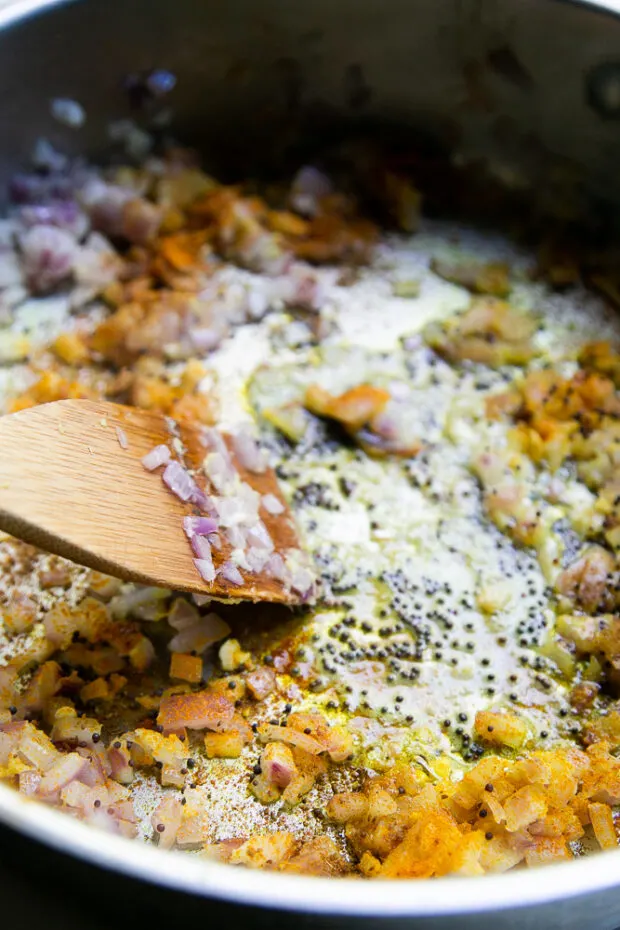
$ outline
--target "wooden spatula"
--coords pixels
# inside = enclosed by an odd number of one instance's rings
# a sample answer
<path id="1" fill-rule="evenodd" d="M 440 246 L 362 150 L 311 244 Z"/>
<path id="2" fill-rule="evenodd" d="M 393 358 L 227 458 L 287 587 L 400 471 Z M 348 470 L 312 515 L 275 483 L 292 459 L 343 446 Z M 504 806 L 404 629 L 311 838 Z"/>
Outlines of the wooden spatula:
<path id="1" fill-rule="evenodd" d="M 189 542 L 183 530 L 183 517 L 200 512 L 194 505 L 181 501 L 165 486 L 159 471 L 148 472 L 140 460 L 160 443 L 173 447 L 170 421 L 158 413 L 104 402 L 68 400 L 50 403 L 0 418 L 0 529 L 31 544 L 84 565 L 127 580 L 213 596 L 218 599 L 267 601 L 290 604 L 301 602 L 301 596 L 265 572 L 253 573 L 243 571 L 244 585 L 235 585 L 218 573 L 213 583 L 204 582 L 196 568 Z M 279 553 L 300 547 L 295 527 L 272 469 L 256 475 L 243 468 L 227 439 L 233 463 L 241 478 L 262 495 L 273 494 L 285 508 L 276 516 L 261 509 L 260 515 Z M 187 469 L 199 469 L 207 452 L 198 427 L 184 425 L 176 428 L 185 450 L 179 458 Z M 222 535 L 222 549 L 212 551 L 216 569 L 229 559 L 231 547 Z M 208 493 L 212 490 L 204 477 L 195 476 L 197 484 Z"/>

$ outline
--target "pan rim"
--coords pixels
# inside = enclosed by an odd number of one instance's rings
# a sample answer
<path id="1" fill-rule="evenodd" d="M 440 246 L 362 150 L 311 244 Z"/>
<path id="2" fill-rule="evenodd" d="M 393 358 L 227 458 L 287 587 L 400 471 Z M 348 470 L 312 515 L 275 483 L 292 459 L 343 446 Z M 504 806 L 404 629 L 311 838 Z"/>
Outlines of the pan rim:
<path id="1" fill-rule="evenodd" d="M 574 899 L 620 888 L 620 850 L 585 857 L 575 861 L 551 864 L 543 868 L 486 875 L 481 880 L 464 877 L 409 880 L 376 880 L 369 882 L 276 873 L 232 867 L 223 863 L 178 852 L 163 852 L 141 843 L 95 829 L 66 815 L 20 795 L 13 789 L 0 783 L 0 823 L 51 848 L 102 868 L 169 889 L 242 905 L 335 916 L 394 917 L 435 917 L 482 914 L 501 910 L 521 909 Z M 8 0 L 0 9 L 0 33 L 23 20 L 79 0 Z M 620 17 L 620 0 L 552 0 L 586 8 L 604 15 Z M 389 895 L 383 894 L 389 881 Z"/>
<path id="2" fill-rule="evenodd" d="M 335 916 L 398 917 L 435 917 L 480 914 L 501 910 L 522 909 L 594 894 L 619 887 L 620 850 L 535 869 L 488 875 L 478 879 L 463 877 L 395 881 L 385 880 L 364 881 L 291 875 L 240 868 L 181 852 L 164 852 L 132 840 L 98 830 L 38 802 L 21 796 L 10 787 L 0 784 L 0 822 L 47 846 L 96 866 L 172 890 L 242 905 Z M 389 896 L 383 894 L 389 884 Z"/>

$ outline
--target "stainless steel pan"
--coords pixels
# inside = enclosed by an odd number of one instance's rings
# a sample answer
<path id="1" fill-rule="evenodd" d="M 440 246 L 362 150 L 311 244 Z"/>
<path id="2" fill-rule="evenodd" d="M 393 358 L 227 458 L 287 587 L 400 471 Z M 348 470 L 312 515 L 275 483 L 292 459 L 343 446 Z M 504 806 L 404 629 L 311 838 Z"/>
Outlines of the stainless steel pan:
<path id="1" fill-rule="evenodd" d="M 174 0 L 17 0 L 0 9 L 0 181 L 25 158 L 40 134 L 95 156 L 105 145 L 106 122 L 123 114 L 122 77 L 129 72 L 155 66 L 170 68 L 179 78 L 174 101 L 176 134 L 185 140 L 206 144 L 226 173 L 235 174 L 247 161 L 274 169 L 302 140 L 337 130 L 340 136 L 366 125 L 408 127 L 434 140 L 462 163 L 475 163 L 528 199 L 537 214 L 560 209 L 568 216 L 590 209 L 613 221 L 620 209 L 620 3 L 535 0 L 315 0 L 312 4 L 243 0 Z M 281 909 L 296 913 L 299 923 L 317 925 L 398 923 L 420 927 L 513 927 L 611 928 L 620 925 L 620 851 L 562 865 L 475 880 L 454 879 L 390 883 L 300 878 L 232 868 L 185 855 L 165 853 L 94 831 L 0 786 L 0 822 L 93 865 L 193 896 L 247 907 Z M 56 96 L 78 97 L 88 110 L 86 129 L 69 136 L 50 121 L 49 99 Z M 214 905 L 204 902 L 205 917 Z"/>

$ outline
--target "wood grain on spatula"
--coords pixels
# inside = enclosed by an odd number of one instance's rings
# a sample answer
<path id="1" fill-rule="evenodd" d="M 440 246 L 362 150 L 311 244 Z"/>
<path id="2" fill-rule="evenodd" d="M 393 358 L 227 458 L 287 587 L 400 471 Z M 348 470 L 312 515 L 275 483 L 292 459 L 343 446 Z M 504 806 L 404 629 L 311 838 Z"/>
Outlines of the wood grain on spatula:
<path id="1" fill-rule="evenodd" d="M 218 574 L 214 583 L 206 583 L 198 574 L 182 523 L 184 517 L 198 512 L 195 507 L 176 498 L 163 483 L 159 472 L 147 472 L 140 460 L 158 444 L 171 445 L 171 434 L 165 417 L 155 412 L 103 402 L 68 400 L 46 404 L 0 418 L 0 529 L 31 544 L 87 566 L 128 580 L 221 598 L 296 604 L 302 600 L 279 581 L 260 573 L 245 573 L 245 584 L 237 587 Z M 272 469 L 256 475 L 242 468 L 229 440 L 227 444 L 240 477 L 261 494 L 273 493 L 286 508 L 280 515 L 261 514 L 278 552 L 300 547 L 295 527 Z M 206 452 L 199 438 L 200 428 L 181 424 L 179 433 L 188 452 L 182 458 L 187 468 L 200 468 Z M 229 558 L 231 548 L 224 539 L 221 550 L 212 550 L 216 568 Z M 122 449 L 117 428 L 127 439 L 127 449 Z M 197 475 L 196 482 L 205 490 L 205 479 Z"/>

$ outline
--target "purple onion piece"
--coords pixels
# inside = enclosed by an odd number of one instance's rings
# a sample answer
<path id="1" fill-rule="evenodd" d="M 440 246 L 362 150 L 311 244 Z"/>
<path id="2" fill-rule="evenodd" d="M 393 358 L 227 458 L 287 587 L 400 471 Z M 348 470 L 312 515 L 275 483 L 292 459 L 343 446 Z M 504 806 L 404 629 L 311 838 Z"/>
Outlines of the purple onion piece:
<path id="1" fill-rule="evenodd" d="M 273 494 L 269 493 L 262 496 L 262 505 L 267 512 L 273 515 L 278 515 L 284 512 L 285 508 L 281 501 Z"/>
<path id="2" fill-rule="evenodd" d="M 246 551 L 246 558 L 252 572 L 261 572 L 271 557 L 268 550 L 252 546 Z"/>
<path id="3" fill-rule="evenodd" d="M 215 569 L 211 561 L 203 559 L 194 559 L 194 564 L 199 573 L 204 580 L 209 583 L 213 582 L 215 579 Z"/>
<path id="4" fill-rule="evenodd" d="M 186 516 L 183 520 L 184 531 L 190 540 L 195 536 L 207 536 L 216 532 L 218 528 L 217 521 L 209 517 L 195 516 Z"/>
<path id="5" fill-rule="evenodd" d="M 233 444 L 235 452 L 242 466 L 252 473 L 259 474 L 264 473 L 266 469 L 266 463 L 264 453 L 255 439 L 244 429 L 240 429 L 237 433 L 233 435 Z"/>
<path id="6" fill-rule="evenodd" d="M 273 553 L 265 567 L 267 574 L 279 581 L 284 582 L 288 582 L 290 574 L 286 566 L 282 557 L 279 553 Z"/>
<path id="7" fill-rule="evenodd" d="M 194 553 L 198 559 L 207 561 L 212 560 L 211 549 L 210 544 L 207 538 L 203 536 L 194 536 L 189 540 Z"/>
<path id="8" fill-rule="evenodd" d="M 192 493 L 191 500 L 199 509 L 207 513 L 212 517 L 216 517 L 217 513 L 214 503 L 206 493 L 195 484 L 195 489 Z"/>
<path id="9" fill-rule="evenodd" d="M 177 460 L 168 463 L 162 475 L 162 479 L 168 488 L 178 497 L 185 502 L 189 501 L 195 493 L 197 487 L 193 479 L 188 472 Z"/>
<path id="10" fill-rule="evenodd" d="M 152 471 L 163 464 L 167 464 L 170 460 L 170 450 L 167 446 L 162 444 L 155 447 L 142 458 L 142 464 L 147 471 Z"/>
<path id="11" fill-rule="evenodd" d="M 220 570 L 221 575 L 230 583 L 234 585 L 240 586 L 244 584 L 243 576 L 236 565 L 230 561 L 226 561 L 222 566 Z"/>

